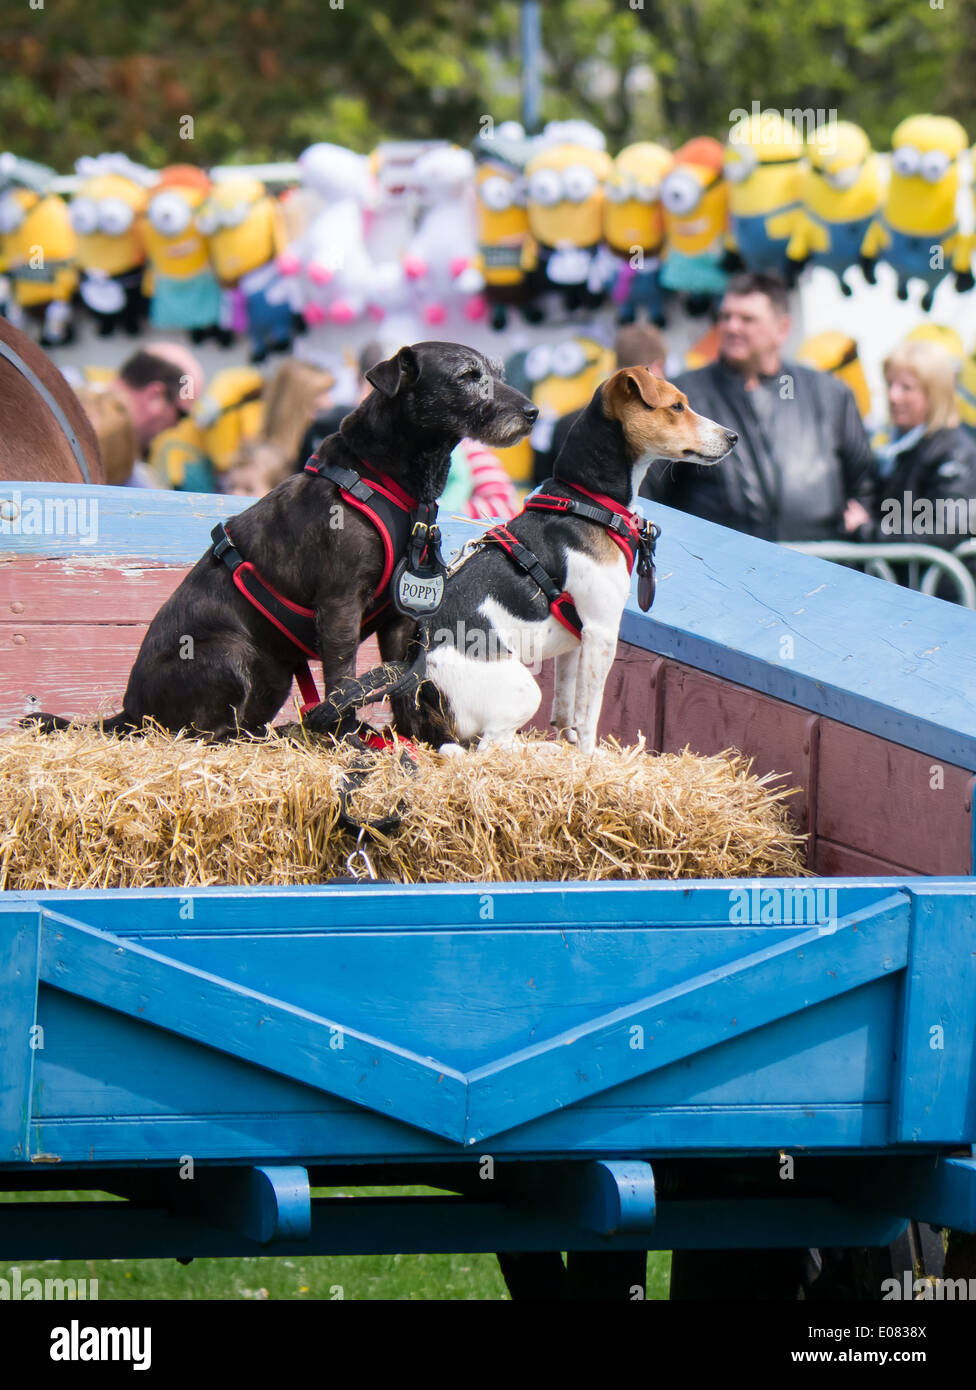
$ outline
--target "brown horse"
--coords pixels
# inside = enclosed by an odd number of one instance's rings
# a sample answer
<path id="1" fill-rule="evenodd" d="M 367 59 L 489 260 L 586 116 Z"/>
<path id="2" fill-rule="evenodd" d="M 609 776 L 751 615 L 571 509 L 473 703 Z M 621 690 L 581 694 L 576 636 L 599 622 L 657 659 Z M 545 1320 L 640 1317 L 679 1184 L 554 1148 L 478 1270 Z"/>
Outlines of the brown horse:
<path id="1" fill-rule="evenodd" d="M 0 316 L 0 480 L 84 483 L 105 483 L 96 434 L 78 398 L 56 366 L 32 340 Z"/>

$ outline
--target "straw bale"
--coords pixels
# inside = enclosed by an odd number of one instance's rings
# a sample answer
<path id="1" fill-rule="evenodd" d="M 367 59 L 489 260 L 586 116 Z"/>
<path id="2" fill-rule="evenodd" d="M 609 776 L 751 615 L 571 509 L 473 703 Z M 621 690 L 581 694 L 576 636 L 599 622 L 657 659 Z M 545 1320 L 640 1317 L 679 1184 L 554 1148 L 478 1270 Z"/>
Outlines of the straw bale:
<path id="1" fill-rule="evenodd" d="M 528 737 L 514 750 L 489 750 L 452 758 L 421 747 L 417 775 L 409 776 L 389 754 L 370 755 L 375 770 L 351 803 L 358 818 L 380 821 L 401 801 L 406 809 L 399 828 L 387 836 L 366 833 L 359 846 L 338 821 L 338 794 L 344 770 L 363 754 L 319 739 L 306 745 L 278 737 L 211 744 L 154 730 L 141 737 L 115 738 L 81 727 L 46 736 L 19 729 L 0 737 L 0 889 L 309 884 L 352 875 L 409 883 L 750 877 L 803 874 L 804 836 L 798 833 L 784 803 L 793 793 L 771 774 L 758 779 L 740 753 L 649 755 L 641 744 L 623 749 L 610 741 L 589 757 L 567 746 Z"/>

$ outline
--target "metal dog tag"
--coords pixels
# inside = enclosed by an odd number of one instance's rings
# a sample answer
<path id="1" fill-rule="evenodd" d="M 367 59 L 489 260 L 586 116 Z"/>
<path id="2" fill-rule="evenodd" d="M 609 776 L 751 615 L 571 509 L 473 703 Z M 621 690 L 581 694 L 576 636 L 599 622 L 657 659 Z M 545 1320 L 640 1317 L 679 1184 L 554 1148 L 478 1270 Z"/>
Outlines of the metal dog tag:
<path id="1" fill-rule="evenodd" d="M 642 611 L 647 612 L 653 604 L 656 588 L 656 577 L 655 568 L 652 561 L 649 571 L 640 573 L 638 581 L 638 604 Z"/>
<path id="2" fill-rule="evenodd" d="M 429 616 L 438 610 L 443 600 L 444 590 L 444 575 L 438 572 L 416 572 L 407 568 L 406 557 L 396 569 L 393 576 L 392 593 L 395 606 L 404 615 L 418 618 Z"/>

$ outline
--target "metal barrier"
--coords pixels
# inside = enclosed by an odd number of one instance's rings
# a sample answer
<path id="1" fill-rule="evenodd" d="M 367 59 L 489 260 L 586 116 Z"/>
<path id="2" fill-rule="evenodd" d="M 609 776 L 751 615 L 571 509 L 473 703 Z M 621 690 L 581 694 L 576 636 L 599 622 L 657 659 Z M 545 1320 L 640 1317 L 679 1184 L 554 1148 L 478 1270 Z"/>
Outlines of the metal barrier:
<path id="1" fill-rule="evenodd" d="M 830 541 L 786 543 L 789 548 L 837 563 L 863 568 L 864 572 L 892 583 L 900 583 L 892 562 L 908 565 L 907 586 L 933 596 L 942 578 L 949 578 L 955 585 L 958 596 L 955 601 L 970 609 L 976 609 L 976 583 L 963 561 L 963 556 L 976 556 L 976 541 L 969 539 L 950 553 L 937 547 L 910 543 L 861 543 Z"/>

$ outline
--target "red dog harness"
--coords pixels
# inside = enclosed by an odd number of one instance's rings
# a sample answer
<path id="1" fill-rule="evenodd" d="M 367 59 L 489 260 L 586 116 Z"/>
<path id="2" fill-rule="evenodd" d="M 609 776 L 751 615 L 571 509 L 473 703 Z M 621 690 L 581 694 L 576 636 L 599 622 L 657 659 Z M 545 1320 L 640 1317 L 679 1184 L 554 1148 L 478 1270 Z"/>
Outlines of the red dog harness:
<path id="1" fill-rule="evenodd" d="M 393 600 L 391 581 L 396 563 L 408 556 L 419 564 L 430 546 L 439 561 L 436 503 L 421 503 L 404 491 L 396 481 L 365 463 L 366 477 L 353 470 L 311 458 L 304 471 L 335 483 L 344 501 L 367 517 L 375 527 L 383 544 L 384 560 L 383 574 L 374 592 L 374 606 L 363 618 L 362 627 L 367 627 Z M 314 609 L 290 601 L 271 586 L 235 547 L 224 523 L 212 529 L 212 555 L 230 568 L 234 584 L 241 594 L 307 657 L 319 659 Z M 301 714 L 319 702 L 318 691 L 305 658 L 295 672 L 304 703 Z"/>
<path id="2" fill-rule="evenodd" d="M 643 612 L 650 608 L 654 595 L 654 551 L 660 528 L 605 495 L 592 492 L 578 484 L 549 479 L 541 485 L 542 490 L 526 499 L 523 510 L 545 510 L 581 516 L 602 526 L 622 551 L 630 575 L 637 561 L 640 578 L 638 600 Z M 582 623 L 571 595 L 557 585 L 534 554 L 519 542 L 506 525 L 499 525 L 485 533 L 481 542 L 499 544 L 515 563 L 531 577 L 546 597 L 552 616 L 579 640 L 582 630 Z M 591 502 L 581 502 L 574 497 L 555 494 L 545 490 L 553 486 L 588 497 Z"/>

